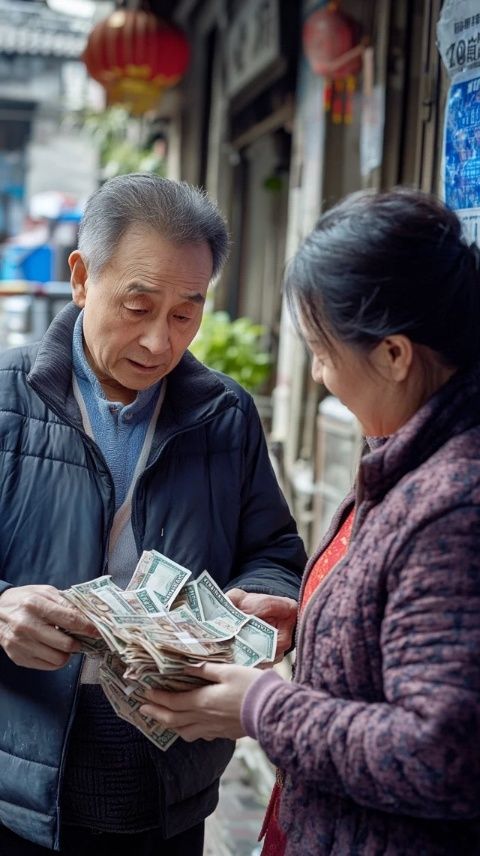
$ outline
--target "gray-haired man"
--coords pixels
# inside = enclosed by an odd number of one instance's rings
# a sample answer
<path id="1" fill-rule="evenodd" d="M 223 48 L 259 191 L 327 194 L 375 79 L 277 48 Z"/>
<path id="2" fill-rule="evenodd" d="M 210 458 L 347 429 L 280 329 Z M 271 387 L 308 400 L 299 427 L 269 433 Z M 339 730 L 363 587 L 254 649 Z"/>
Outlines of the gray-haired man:
<path id="1" fill-rule="evenodd" d="M 130 175 L 108 181 L 87 203 L 77 250 L 70 257 L 73 302 L 56 318 L 38 346 L 7 352 L 0 361 L 0 447 L 2 474 L 0 485 L 0 853 L 4 856 L 33 856 L 56 849 L 69 856 L 134 852 L 136 856 L 202 853 L 203 821 L 216 805 L 219 778 L 232 753 L 232 743 L 224 741 L 186 743 L 179 740 L 163 755 L 138 731 L 115 715 L 92 673 L 77 654 L 78 646 L 65 631 L 90 633 L 94 630 L 58 591 L 108 572 L 119 586 L 126 587 L 142 549 L 156 549 L 198 574 L 206 567 L 239 606 L 279 625 L 280 653 L 289 646 L 304 551 L 271 469 L 258 417 L 250 396 L 229 379 L 205 368 L 186 351 L 200 325 L 207 288 L 226 260 L 228 240 L 224 221 L 209 197 L 193 187 L 148 175 Z"/>

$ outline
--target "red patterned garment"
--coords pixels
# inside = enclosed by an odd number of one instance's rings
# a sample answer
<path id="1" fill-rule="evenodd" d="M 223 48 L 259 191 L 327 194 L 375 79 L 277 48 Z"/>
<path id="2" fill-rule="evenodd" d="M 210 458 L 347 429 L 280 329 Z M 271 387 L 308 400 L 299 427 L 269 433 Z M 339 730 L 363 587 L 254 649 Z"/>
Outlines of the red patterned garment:
<path id="1" fill-rule="evenodd" d="M 310 572 L 304 589 L 300 605 L 300 611 L 302 611 L 313 594 L 329 573 L 344 556 L 347 550 L 351 535 L 354 518 L 354 507 L 330 543 L 317 559 Z M 276 781 L 269 802 L 259 837 L 259 841 L 265 836 L 261 856 L 284 856 L 286 844 L 286 837 L 278 822 L 278 813 L 283 784 L 283 771 L 277 770 Z"/>

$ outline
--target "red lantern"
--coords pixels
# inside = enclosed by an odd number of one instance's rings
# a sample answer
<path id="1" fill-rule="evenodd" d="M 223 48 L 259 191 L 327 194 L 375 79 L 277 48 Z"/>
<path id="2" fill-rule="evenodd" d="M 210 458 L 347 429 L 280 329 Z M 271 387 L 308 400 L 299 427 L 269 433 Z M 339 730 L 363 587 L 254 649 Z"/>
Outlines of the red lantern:
<path id="1" fill-rule="evenodd" d="M 175 85 L 181 78 L 187 68 L 189 57 L 189 44 L 181 31 L 159 20 L 151 13 L 138 10 L 116 10 L 106 19 L 98 23 L 91 32 L 82 58 L 90 75 L 106 88 L 108 104 L 122 103 L 138 116 L 157 104 L 164 89 Z"/>
<path id="2" fill-rule="evenodd" d="M 359 27 L 353 19 L 338 10 L 338 2 L 334 2 L 312 13 L 306 21 L 303 28 L 303 45 L 305 54 L 313 72 L 326 78 L 325 87 L 325 110 L 332 110 L 332 119 L 335 123 L 352 121 L 352 98 L 356 84 L 355 75 L 361 71 L 363 46 L 359 41 Z"/>

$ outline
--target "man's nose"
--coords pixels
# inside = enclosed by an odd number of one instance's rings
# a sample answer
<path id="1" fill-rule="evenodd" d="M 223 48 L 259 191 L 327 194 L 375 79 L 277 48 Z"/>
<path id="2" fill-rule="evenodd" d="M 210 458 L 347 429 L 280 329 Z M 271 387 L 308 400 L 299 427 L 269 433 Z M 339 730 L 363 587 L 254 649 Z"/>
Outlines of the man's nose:
<path id="1" fill-rule="evenodd" d="M 139 344 L 153 354 L 162 354 L 169 350 L 170 346 L 170 339 L 168 322 L 157 322 L 149 326 L 142 334 L 139 340 Z"/>

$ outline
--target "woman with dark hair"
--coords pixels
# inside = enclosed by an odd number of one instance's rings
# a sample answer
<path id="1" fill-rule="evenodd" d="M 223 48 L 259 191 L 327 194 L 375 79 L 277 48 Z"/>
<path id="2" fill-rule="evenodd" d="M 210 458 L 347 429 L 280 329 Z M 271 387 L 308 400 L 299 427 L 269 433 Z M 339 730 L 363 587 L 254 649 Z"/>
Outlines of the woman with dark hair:
<path id="1" fill-rule="evenodd" d="M 341 505 L 321 545 L 307 566 L 301 595 L 295 678 L 288 683 L 273 670 L 261 672 L 230 665 L 205 665 L 196 671 L 212 684 L 180 695 L 154 691 L 144 711 L 176 729 L 185 740 L 247 734 L 258 739 L 270 759 L 284 774 L 269 817 L 264 854 L 307 856 L 362 854 L 479 854 L 480 846 L 480 279 L 478 247 L 464 243 L 458 218 L 434 197 L 403 189 L 381 194 L 360 193 L 349 197 L 322 216 L 289 265 L 286 282 L 289 305 L 312 355 L 312 376 L 343 401 L 359 419 L 370 447 L 361 461 L 354 491 Z"/>

